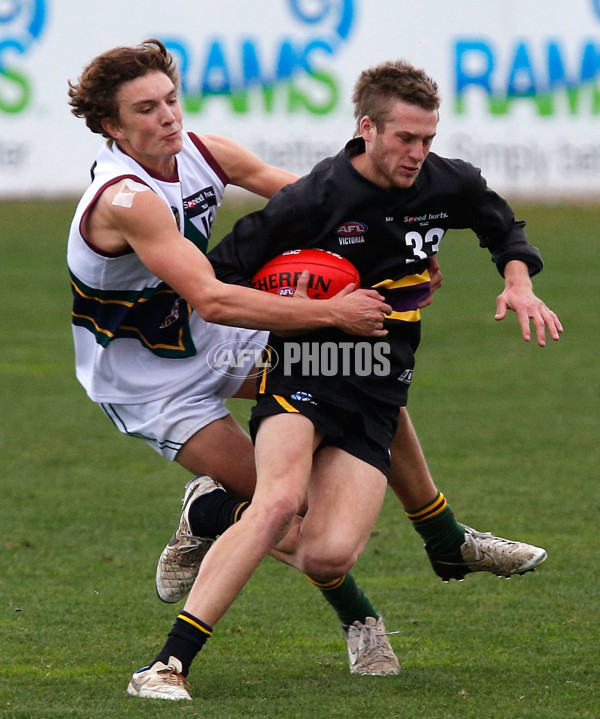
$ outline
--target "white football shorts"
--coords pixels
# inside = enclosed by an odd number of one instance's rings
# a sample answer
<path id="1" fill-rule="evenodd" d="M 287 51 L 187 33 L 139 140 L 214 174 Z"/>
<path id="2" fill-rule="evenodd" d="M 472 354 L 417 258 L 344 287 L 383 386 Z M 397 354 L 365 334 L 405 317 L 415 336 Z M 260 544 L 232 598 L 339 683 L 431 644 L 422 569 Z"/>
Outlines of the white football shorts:
<path id="1" fill-rule="evenodd" d="M 207 362 L 207 372 L 197 378 L 187 387 L 178 389 L 176 395 L 137 404 L 98 403 L 118 429 L 125 434 L 143 439 L 156 451 L 167 459 L 174 461 L 183 444 L 197 432 L 214 421 L 228 415 L 229 411 L 224 401 L 234 396 L 248 376 L 254 373 L 258 358 L 257 353 L 267 345 L 268 332 L 248 332 L 247 343 L 242 347 L 239 342 L 228 349 L 228 353 Z"/>

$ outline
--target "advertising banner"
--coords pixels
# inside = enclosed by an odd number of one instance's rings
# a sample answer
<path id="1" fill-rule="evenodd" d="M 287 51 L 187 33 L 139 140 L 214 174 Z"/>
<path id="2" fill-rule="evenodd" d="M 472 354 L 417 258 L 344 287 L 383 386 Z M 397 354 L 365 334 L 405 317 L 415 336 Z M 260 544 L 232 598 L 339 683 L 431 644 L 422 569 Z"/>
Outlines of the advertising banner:
<path id="1" fill-rule="evenodd" d="M 102 140 L 70 113 L 67 99 L 68 80 L 75 81 L 90 58 L 116 45 L 134 45 L 150 37 L 160 38 L 176 56 L 181 75 L 181 98 L 187 130 L 231 136 L 269 162 L 303 174 L 321 157 L 335 153 L 354 133 L 351 98 L 353 84 L 361 70 L 385 60 L 403 58 L 426 70 L 439 84 L 443 98 L 438 133 L 433 148 L 439 154 L 466 159 L 481 167 L 491 186 L 509 197 L 563 198 L 594 197 L 600 193 L 600 0 L 574 0 L 566 5 L 537 0 L 456 0 L 450 4 L 435 0 L 222 0 L 218 4 L 184 0 L 173 3 L 145 0 L 85 2 L 78 0 L 0 0 L 0 198 L 27 198 L 78 194 L 87 184 L 90 165 Z"/>

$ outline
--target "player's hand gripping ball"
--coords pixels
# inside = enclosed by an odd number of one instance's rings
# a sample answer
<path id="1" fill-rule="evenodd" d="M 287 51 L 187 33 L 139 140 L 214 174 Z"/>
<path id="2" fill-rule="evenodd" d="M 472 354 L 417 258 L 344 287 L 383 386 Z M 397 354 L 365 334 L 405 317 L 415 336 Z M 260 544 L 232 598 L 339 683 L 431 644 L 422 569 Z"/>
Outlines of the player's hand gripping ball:
<path id="1" fill-rule="evenodd" d="M 331 251 L 311 248 L 286 251 L 269 261 L 253 276 L 251 283 L 254 288 L 275 294 L 293 296 L 300 276 L 304 270 L 308 270 L 310 275 L 307 294 L 310 299 L 326 299 L 334 296 L 349 284 L 354 283 L 357 289 L 360 285 L 360 277 L 358 271 L 349 260 Z"/>

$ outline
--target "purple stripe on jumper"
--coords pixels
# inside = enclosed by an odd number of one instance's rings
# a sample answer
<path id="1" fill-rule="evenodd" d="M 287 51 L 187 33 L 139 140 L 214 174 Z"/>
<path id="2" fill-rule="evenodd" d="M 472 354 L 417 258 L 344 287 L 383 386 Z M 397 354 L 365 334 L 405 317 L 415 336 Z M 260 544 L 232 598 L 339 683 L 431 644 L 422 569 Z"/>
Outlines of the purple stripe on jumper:
<path id="1" fill-rule="evenodd" d="M 420 302 L 426 298 L 430 292 L 430 282 L 424 282 L 416 285 L 399 288 L 389 289 L 380 287 L 376 289 L 385 297 L 385 301 L 390 305 L 395 312 L 400 312 L 416 310 Z"/>

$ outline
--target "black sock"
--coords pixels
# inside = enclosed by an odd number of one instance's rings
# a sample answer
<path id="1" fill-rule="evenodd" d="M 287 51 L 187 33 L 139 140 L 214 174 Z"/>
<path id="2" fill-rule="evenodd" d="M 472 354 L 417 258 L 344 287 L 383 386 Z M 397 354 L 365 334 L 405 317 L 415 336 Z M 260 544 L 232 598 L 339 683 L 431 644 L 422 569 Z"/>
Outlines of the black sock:
<path id="1" fill-rule="evenodd" d="M 165 644 L 160 652 L 151 663 L 150 667 L 159 661 L 168 666 L 170 657 L 175 657 L 182 662 L 182 676 L 187 676 L 193 660 L 203 647 L 206 641 L 212 634 L 212 628 L 183 610 L 178 616 Z"/>
<path id="2" fill-rule="evenodd" d="M 239 519 L 249 503 L 235 498 L 222 489 L 216 489 L 207 494 L 201 495 L 189 506 L 188 519 L 192 533 L 196 536 L 213 538 L 221 534 Z"/>

